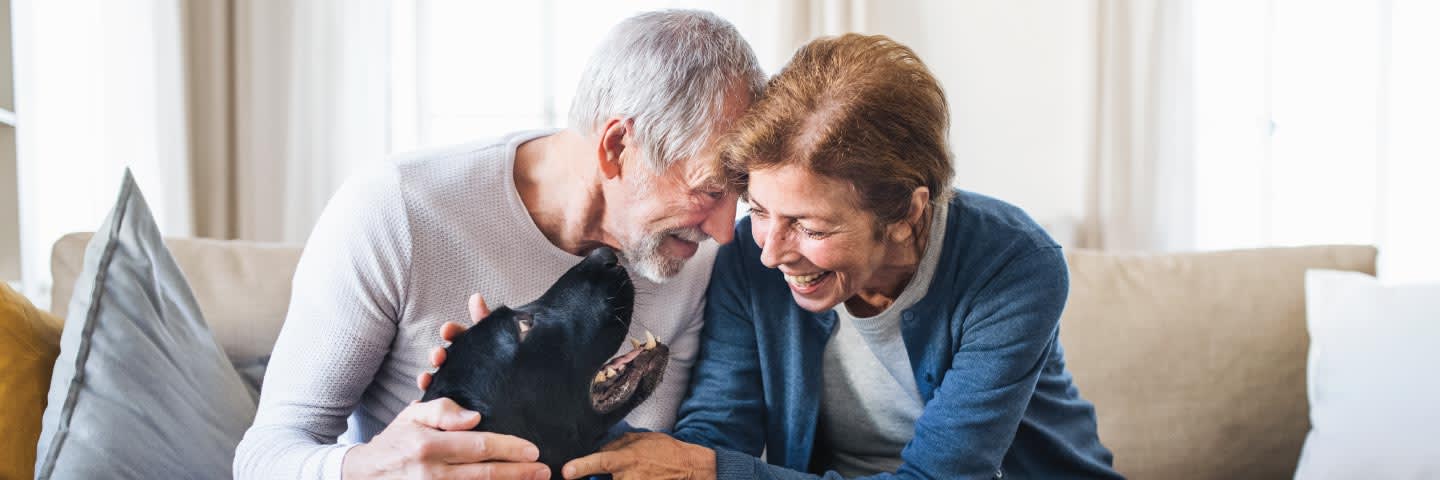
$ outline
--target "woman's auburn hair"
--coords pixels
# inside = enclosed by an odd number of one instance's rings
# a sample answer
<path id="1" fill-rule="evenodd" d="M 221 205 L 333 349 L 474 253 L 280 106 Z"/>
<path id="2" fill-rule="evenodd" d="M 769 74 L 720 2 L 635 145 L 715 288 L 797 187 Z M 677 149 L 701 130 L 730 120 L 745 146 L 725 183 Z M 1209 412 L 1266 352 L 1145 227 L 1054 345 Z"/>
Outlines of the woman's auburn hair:
<path id="1" fill-rule="evenodd" d="M 720 154 L 733 184 L 748 200 L 748 172 L 786 166 L 798 166 L 819 175 L 849 183 L 856 193 L 857 207 L 875 214 L 880 226 L 903 220 L 909 212 L 912 192 L 920 186 L 929 187 L 931 205 L 947 200 L 954 171 L 947 143 L 948 108 L 942 87 L 913 50 L 883 35 L 851 34 L 816 39 L 803 46 L 785 68 L 768 82 L 764 94 L 735 125 Z"/>

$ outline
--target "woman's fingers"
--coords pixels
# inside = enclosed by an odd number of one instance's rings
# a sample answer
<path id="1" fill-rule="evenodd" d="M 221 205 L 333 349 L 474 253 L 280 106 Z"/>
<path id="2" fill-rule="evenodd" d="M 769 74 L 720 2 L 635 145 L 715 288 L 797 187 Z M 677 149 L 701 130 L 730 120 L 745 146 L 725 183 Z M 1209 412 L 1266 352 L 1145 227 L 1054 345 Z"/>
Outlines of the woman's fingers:
<path id="1" fill-rule="evenodd" d="M 621 471 L 628 462 L 628 454 L 614 451 L 605 451 L 578 458 L 566 463 L 562 469 L 562 475 L 567 479 L 576 479 L 594 475 L 614 473 Z"/>
<path id="2" fill-rule="evenodd" d="M 715 452 L 708 448 L 680 441 L 661 433 L 628 433 L 605 447 L 598 453 L 572 460 L 561 469 L 565 478 L 572 479 L 599 474 L 609 473 L 617 480 L 640 479 L 653 480 L 714 479 L 716 475 Z"/>

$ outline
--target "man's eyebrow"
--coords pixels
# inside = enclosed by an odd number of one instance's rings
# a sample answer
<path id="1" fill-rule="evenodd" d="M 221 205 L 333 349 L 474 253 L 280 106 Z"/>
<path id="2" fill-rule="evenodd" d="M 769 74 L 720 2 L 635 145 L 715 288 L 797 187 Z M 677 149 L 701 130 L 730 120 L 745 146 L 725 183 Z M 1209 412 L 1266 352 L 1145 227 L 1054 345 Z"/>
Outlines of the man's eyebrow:
<path id="1" fill-rule="evenodd" d="M 692 191 L 702 191 L 725 190 L 729 189 L 725 174 L 718 172 L 707 172 L 694 176 L 688 181 L 689 187 Z"/>

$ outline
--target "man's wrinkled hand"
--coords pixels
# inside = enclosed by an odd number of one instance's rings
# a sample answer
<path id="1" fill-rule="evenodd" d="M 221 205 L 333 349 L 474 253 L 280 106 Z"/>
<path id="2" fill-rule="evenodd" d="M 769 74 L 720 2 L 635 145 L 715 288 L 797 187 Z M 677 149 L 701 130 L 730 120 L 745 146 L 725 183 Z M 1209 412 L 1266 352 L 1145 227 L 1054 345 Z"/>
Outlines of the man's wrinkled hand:
<path id="1" fill-rule="evenodd" d="M 602 448 L 600 452 L 570 461 L 563 467 L 562 474 L 567 479 L 576 479 L 591 475 L 611 474 L 615 480 L 714 480 L 716 476 L 716 455 L 712 449 L 680 441 L 661 433 L 646 432 L 642 433 L 629 433 Z"/>
<path id="2" fill-rule="evenodd" d="M 429 478 L 538 480 L 549 478 L 549 468 L 537 461 L 539 452 L 535 445 L 518 437 L 487 432 L 469 431 L 480 423 L 480 416 L 477 412 L 466 410 L 447 397 L 422 403 L 415 402 L 402 411 L 386 429 L 366 443 L 358 445 L 347 452 L 342 461 L 342 476 L 348 479 L 381 478 Z"/>

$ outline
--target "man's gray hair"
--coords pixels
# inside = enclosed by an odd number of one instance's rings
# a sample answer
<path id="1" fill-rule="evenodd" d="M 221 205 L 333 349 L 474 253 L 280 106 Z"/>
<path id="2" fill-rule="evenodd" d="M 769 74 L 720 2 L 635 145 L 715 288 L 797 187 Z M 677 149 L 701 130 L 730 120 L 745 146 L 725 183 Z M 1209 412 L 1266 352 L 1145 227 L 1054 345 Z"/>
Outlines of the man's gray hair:
<path id="1" fill-rule="evenodd" d="M 678 161 L 695 156 L 729 125 L 723 123 L 727 97 L 739 94 L 745 97 L 728 99 L 749 102 L 758 99 L 764 87 L 765 77 L 751 48 L 731 23 L 710 12 L 691 10 L 659 10 L 630 17 L 613 28 L 591 58 L 582 75 L 569 115 L 569 127 L 586 134 L 596 134 L 606 120 L 612 117 L 632 119 L 636 139 L 646 154 L 648 166 L 657 174 L 664 172 Z"/>

